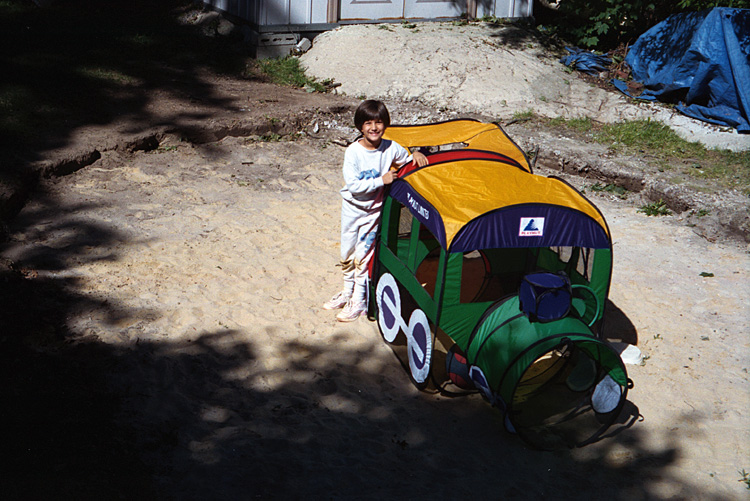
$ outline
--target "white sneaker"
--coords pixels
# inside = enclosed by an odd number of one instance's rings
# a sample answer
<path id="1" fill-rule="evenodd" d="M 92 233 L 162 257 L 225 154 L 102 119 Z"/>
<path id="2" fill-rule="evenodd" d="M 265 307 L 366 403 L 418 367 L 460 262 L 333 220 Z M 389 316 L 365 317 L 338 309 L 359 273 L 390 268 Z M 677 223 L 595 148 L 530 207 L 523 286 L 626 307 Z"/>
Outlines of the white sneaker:
<path id="1" fill-rule="evenodd" d="M 342 290 L 335 295 L 328 301 L 324 303 L 323 308 L 327 310 L 330 310 L 342 308 L 349 302 L 350 296 L 346 292 Z"/>
<path id="2" fill-rule="evenodd" d="M 357 320 L 360 316 L 366 313 L 366 303 L 363 301 L 359 302 L 355 302 L 351 299 L 344 307 L 344 308 L 336 317 L 338 321 L 343 322 L 349 322 Z"/>

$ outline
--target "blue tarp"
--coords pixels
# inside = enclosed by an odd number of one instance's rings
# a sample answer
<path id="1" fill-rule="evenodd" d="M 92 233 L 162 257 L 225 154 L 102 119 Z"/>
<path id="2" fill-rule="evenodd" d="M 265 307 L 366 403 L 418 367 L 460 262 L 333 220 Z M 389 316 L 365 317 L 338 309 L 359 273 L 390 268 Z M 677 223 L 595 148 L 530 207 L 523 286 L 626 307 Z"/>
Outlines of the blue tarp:
<path id="1" fill-rule="evenodd" d="M 640 82 L 644 85 L 641 95 L 632 95 L 626 83 L 619 80 L 614 81 L 615 86 L 625 94 L 642 99 L 679 103 L 677 109 L 684 114 L 707 122 L 734 127 L 740 132 L 750 134 L 750 9 L 716 8 L 707 11 L 677 14 L 658 24 L 639 37 L 626 56 L 625 61 L 631 67 L 633 80 Z"/>
<path id="2" fill-rule="evenodd" d="M 599 73 L 607 70 L 612 61 L 610 58 L 604 55 L 600 55 L 577 48 L 573 47 L 566 47 L 565 49 L 572 54 L 565 57 L 560 60 L 561 63 L 576 70 L 584 72 L 591 75 L 596 75 Z"/>

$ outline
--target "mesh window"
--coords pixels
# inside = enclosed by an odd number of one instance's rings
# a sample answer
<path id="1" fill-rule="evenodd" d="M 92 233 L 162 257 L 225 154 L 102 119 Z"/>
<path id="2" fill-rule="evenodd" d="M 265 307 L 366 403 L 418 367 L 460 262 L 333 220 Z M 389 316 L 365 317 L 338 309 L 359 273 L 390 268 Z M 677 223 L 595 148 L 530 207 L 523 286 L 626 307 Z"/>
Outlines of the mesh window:
<path id="1" fill-rule="evenodd" d="M 509 417 L 519 434 L 529 443 L 541 449 L 550 450 L 575 447 L 595 438 L 600 431 L 606 419 L 612 420 L 612 416 L 600 414 L 592 410 L 591 397 L 594 389 L 605 376 L 604 371 L 600 365 L 583 351 L 570 344 L 548 352 L 540 356 L 524 372 L 515 389 L 510 408 Z"/>

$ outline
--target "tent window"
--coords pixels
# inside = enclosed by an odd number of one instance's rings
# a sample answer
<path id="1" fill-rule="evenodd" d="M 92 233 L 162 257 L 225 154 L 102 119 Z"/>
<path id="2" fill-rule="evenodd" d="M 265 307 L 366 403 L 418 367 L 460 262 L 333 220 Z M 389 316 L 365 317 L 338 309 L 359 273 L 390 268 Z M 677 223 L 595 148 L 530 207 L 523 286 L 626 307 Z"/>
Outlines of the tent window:
<path id="1" fill-rule="evenodd" d="M 589 281 L 593 271 L 593 250 L 589 248 L 569 247 L 553 247 L 550 249 L 557 254 L 560 262 L 564 264 L 564 268 L 567 273 L 572 276 L 575 272 L 587 282 Z"/>
<path id="2" fill-rule="evenodd" d="M 398 224 L 395 242 L 388 242 L 389 247 L 406 267 L 414 273 L 415 278 L 431 297 L 434 297 L 440 252 L 440 246 L 430 231 L 416 220 L 408 209 L 400 203 L 394 201 L 390 222 L 394 225 Z"/>
<path id="3" fill-rule="evenodd" d="M 440 247 L 434 249 L 420 262 L 415 274 L 417 279 L 423 288 L 427 291 L 430 296 L 434 298 L 434 294 L 436 286 L 440 255 Z"/>
<path id="4" fill-rule="evenodd" d="M 511 294 L 516 293 L 524 275 L 534 268 L 535 258 L 528 248 L 496 248 L 494 249 L 486 249 L 465 253 L 462 260 L 460 302 L 465 303 L 488 302 L 496 301 Z"/>
<path id="5" fill-rule="evenodd" d="M 405 206 L 399 203 L 398 205 L 399 209 L 398 230 L 398 234 L 399 238 L 407 238 L 411 232 L 413 216 L 409 210 L 406 210 Z"/>
<path id="6" fill-rule="evenodd" d="M 384 242 L 391 251 L 405 264 L 408 262 L 409 250 L 409 241 L 413 217 L 409 211 L 401 204 L 391 198 L 384 206 L 384 218 L 382 222 L 383 227 L 381 233 Z"/>
<path id="7" fill-rule="evenodd" d="M 461 283 L 461 292 L 460 299 L 461 303 L 468 303 L 481 301 L 488 276 L 488 271 L 485 259 L 483 253 L 479 251 L 473 251 L 464 254 L 462 262 Z"/>
<path id="8" fill-rule="evenodd" d="M 395 203 L 394 205 L 398 214 L 398 225 L 396 250 L 396 254 L 402 262 L 407 263 L 409 262 L 409 257 L 410 239 L 413 221 L 413 216 L 406 207 L 399 203 Z"/>
<path id="9" fill-rule="evenodd" d="M 461 303 L 484 302 L 495 301 L 516 291 L 526 266 L 525 261 L 526 254 L 525 250 L 509 249 L 489 249 L 471 252 L 463 254 L 461 280 Z"/>

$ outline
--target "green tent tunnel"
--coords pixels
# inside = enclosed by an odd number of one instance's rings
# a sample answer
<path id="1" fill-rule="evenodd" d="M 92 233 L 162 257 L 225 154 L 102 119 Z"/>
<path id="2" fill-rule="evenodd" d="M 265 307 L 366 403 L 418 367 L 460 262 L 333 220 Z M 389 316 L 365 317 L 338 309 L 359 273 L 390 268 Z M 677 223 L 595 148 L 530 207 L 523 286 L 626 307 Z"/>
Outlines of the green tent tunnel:
<path id="1" fill-rule="evenodd" d="M 629 385 L 626 372 L 619 355 L 601 341 L 592 336 L 586 324 L 572 315 L 554 322 L 535 322 L 519 312 L 518 295 L 494 304 L 472 335 L 467 352 L 471 379 L 484 395 L 506 413 L 506 426 L 519 434 L 528 442 L 540 448 L 551 449 L 585 444 L 603 432 L 619 414 Z"/>
<path id="2" fill-rule="evenodd" d="M 582 445 L 598 438 L 620 413 L 630 382 L 618 354 L 601 338 L 612 267 L 612 249 L 609 230 L 602 215 L 593 204 L 562 180 L 534 175 L 525 156 L 499 126 L 466 119 L 420 126 L 391 126 L 385 136 L 408 148 L 450 145 L 452 149 L 429 154 L 429 166 L 404 166 L 384 197 L 380 231 L 372 272 L 370 312 L 376 319 L 385 340 L 392 345 L 417 387 L 446 387 L 445 355 L 452 350 L 465 355 L 472 384 L 493 404 L 505 413 L 506 426 L 532 445 L 543 449 Z M 518 291 L 525 277 L 540 272 L 560 274 L 570 282 L 570 306 L 562 317 L 541 322 L 521 312 Z"/>

